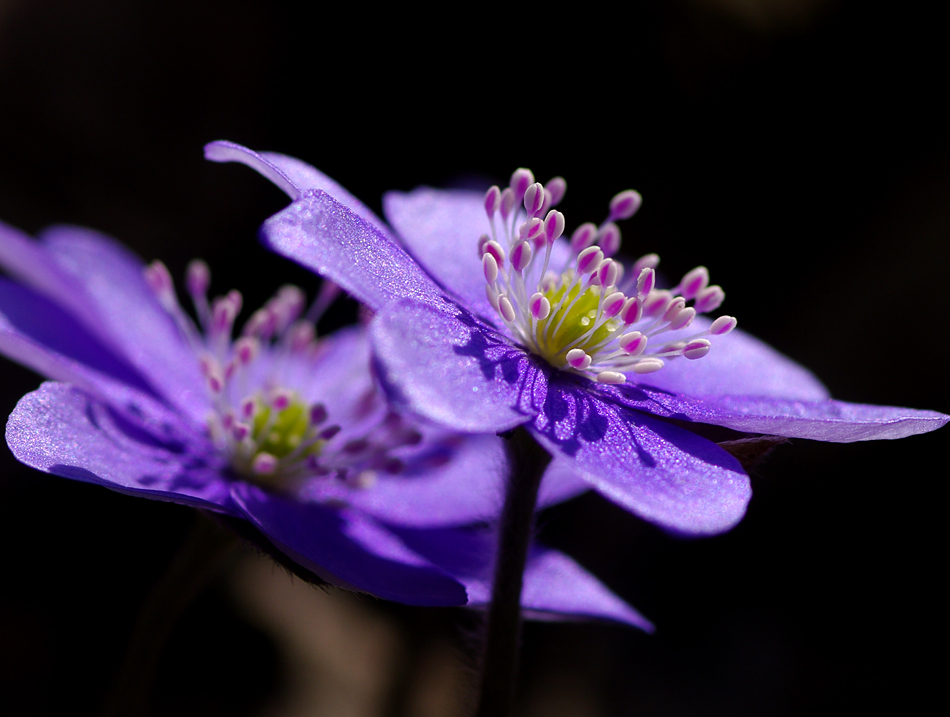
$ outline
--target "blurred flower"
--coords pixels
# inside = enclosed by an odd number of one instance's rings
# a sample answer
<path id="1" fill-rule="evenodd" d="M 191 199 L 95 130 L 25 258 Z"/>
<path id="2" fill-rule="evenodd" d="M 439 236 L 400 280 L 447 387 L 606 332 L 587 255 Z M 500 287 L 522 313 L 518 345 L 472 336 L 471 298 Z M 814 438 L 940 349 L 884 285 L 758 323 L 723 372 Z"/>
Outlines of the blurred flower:
<path id="1" fill-rule="evenodd" d="M 899 438 L 940 428 L 949 418 L 936 412 L 846 403 L 830 399 L 827 390 L 811 373 L 735 327 L 734 318 L 704 319 L 697 315 L 717 307 L 724 295 L 701 266 L 688 274 L 672 293 L 655 289 L 654 256 L 643 257 L 628 275 L 626 292 L 615 289 L 623 277 L 619 265 L 608 258 L 620 245 L 615 220 L 630 217 L 639 205 L 639 195 L 629 191 L 615 196 L 604 225 L 582 225 L 568 242 L 560 237 L 565 221 L 553 208 L 566 185 L 558 178 L 544 188 L 525 170 L 517 170 L 505 192 L 493 187 L 487 194 L 420 188 L 408 194 L 389 193 L 384 202 L 391 229 L 335 182 L 301 161 L 278 154 L 260 154 L 224 141 L 206 146 L 208 159 L 247 163 L 287 192 L 293 203 L 263 224 L 264 240 L 272 249 L 331 279 L 377 312 L 371 328 L 374 354 L 388 392 L 423 416 L 460 431 L 501 432 L 523 424 L 552 455 L 570 458 L 592 487 L 629 510 L 674 532 L 705 535 L 728 529 L 742 518 L 751 492 L 748 476 L 733 455 L 701 435 L 712 425 L 738 432 L 841 442 Z M 561 274 L 547 274 L 548 265 L 562 268 Z"/>
<path id="2" fill-rule="evenodd" d="M 500 438 L 466 435 L 410 420 L 393 411 L 375 387 L 366 330 L 352 327 L 317 341 L 314 324 L 329 295 L 324 292 L 307 315 L 303 291 L 287 285 L 246 321 L 237 339 L 233 330 L 243 302 L 236 290 L 209 301 L 210 271 L 202 261 L 188 267 L 186 283 L 198 323 L 182 309 L 167 269 L 157 262 L 147 267 L 117 243 L 90 230 L 66 227 L 49 228 L 37 241 L 0 224 L 0 263 L 17 282 L 0 278 L 0 352 L 53 379 L 22 398 L 7 422 L 6 439 L 17 459 L 34 468 L 134 495 L 190 505 L 234 519 L 300 567 L 329 583 L 416 605 L 477 605 L 488 601 L 492 548 L 487 532 L 459 527 L 489 520 L 497 513 L 505 457 Z M 649 623 L 563 554 L 539 547 L 528 569 L 525 607 L 531 611 L 617 620 L 649 629 Z M 578 491 L 577 479 L 562 466 L 554 466 L 547 501 L 559 500 Z"/>

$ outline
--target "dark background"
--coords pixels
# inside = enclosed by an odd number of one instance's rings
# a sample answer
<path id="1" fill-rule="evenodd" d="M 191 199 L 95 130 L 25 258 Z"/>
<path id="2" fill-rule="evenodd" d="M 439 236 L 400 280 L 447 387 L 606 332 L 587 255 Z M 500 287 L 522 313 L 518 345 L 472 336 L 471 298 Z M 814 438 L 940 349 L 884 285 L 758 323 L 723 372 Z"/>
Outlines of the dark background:
<path id="1" fill-rule="evenodd" d="M 288 278 L 312 290 L 314 281 L 256 245 L 256 227 L 286 202 L 284 195 L 246 168 L 205 163 L 202 144 L 220 137 L 305 158 L 376 208 L 385 189 L 448 184 L 472 175 L 504 180 L 515 166 L 531 166 L 542 181 L 558 173 L 568 178 L 567 226 L 601 218 L 612 193 L 633 186 L 646 198 L 638 217 L 625 225 L 625 250 L 635 254 L 658 251 L 671 278 L 701 262 L 729 294 L 724 307 L 741 325 L 814 370 L 840 399 L 949 411 L 947 298 L 950 172 L 946 111 L 947 64 L 941 23 L 911 4 L 817 0 L 685 0 L 625 3 L 622 12 L 574 7 L 563 17 L 538 4 L 529 18 L 503 6 L 463 6 L 464 20 L 413 13 L 400 4 L 380 14 L 356 3 L 302 10 L 290 3 L 0 0 L 0 219 L 31 233 L 57 221 L 93 226 L 126 242 L 148 260 L 161 256 L 177 277 L 193 255 L 210 261 L 218 291 L 238 286 L 252 309 Z M 677 541 L 591 494 L 543 515 L 542 537 L 573 555 L 659 626 L 654 637 L 605 625 L 531 625 L 526 631 L 521 703 L 526 714 L 555 714 L 544 698 L 569 683 L 584 715 L 795 715 L 811 708 L 916 712 L 929 699 L 942 699 L 945 673 L 928 653 L 945 643 L 944 487 L 946 431 L 892 443 L 838 445 L 793 441 L 756 470 L 748 517 L 729 534 L 704 541 Z M 1 474 L 0 707 L 14 714 L 89 714 L 97 708 L 118 665 L 138 607 L 190 529 L 192 512 L 25 470 L 3 451 Z M 284 686 L 280 646 L 234 608 L 233 588 L 222 579 L 186 613 L 165 654 L 156 691 L 156 714 L 258 714 Z M 449 639 L 464 657 L 473 618 L 461 611 L 422 611 L 363 600 L 418 641 Z M 18 366 L 3 364 L 0 411 L 6 414 L 39 379 Z"/>

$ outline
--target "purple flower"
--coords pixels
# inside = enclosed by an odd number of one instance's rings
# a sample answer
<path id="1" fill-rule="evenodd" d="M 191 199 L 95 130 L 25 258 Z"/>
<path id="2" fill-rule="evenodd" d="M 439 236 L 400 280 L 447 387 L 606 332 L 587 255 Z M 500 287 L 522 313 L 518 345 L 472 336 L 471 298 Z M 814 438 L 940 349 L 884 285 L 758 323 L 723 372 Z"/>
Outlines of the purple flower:
<path id="1" fill-rule="evenodd" d="M 676 533 L 709 534 L 729 529 L 742 518 L 751 492 L 748 476 L 733 455 L 701 435 L 714 425 L 736 432 L 843 442 L 904 437 L 944 426 L 949 417 L 935 412 L 845 403 L 830 399 L 826 389 L 811 373 L 735 327 L 731 316 L 709 321 L 699 315 L 717 308 L 725 295 L 701 267 L 687 274 L 672 292 L 656 289 L 655 256 L 647 255 L 623 278 L 621 266 L 608 257 L 619 248 L 620 232 L 614 221 L 633 215 L 640 196 L 630 191 L 616 195 L 603 225 L 581 225 L 568 242 L 560 237 L 565 222 L 554 207 L 565 186 L 560 178 L 543 187 L 525 170 L 517 170 L 505 192 L 493 187 L 487 194 L 420 188 L 408 194 L 389 193 L 383 201 L 391 229 L 339 185 L 299 160 L 218 141 L 205 147 L 208 159 L 247 163 L 286 191 L 294 201 L 262 226 L 263 239 L 274 250 L 335 281 L 378 313 L 372 325 L 374 355 L 388 390 L 421 415 L 463 432 L 500 432 L 523 424 L 552 455 L 570 458 L 589 485 L 631 511 Z"/>
<path id="2" fill-rule="evenodd" d="M 366 331 L 353 328 L 316 341 L 312 314 L 304 318 L 305 298 L 299 288 L 284 286 L 264 307 L 251 315 L 237 339 L 232 332 L 243 301 L 236 290 L 209 302 L 210 271 L 201 261 L 189 265 L 186 286 L 199 321 L 197 326 L 180 306 L 169 273 L 159 262 L 147 267 L 117 243 L 88 229 L 52 227 L 36 241 L 0 223 L 0 263 L 16 281 L 0 278 L 0 352 L 52 379 L 21 399 L 7 423 L 6 440 L 19 461 L 43 471 L 139 496 L 196 506 L 240 522 L 305 571 L 331 583 L 404 603 L 424 605 L 479 605 L 488 601 L 493 550 L 488 532 L 459 527 L 490 519 L 497 513 L 504 453 L 497 437 L 463 435 L 394 413 L 375 387 Z M 649 623 L 564 554 L 538 547 L 528 568 L 524 607 L 531 612 L 611 619 L 650 629 Z M 547 501 L 559 500 L 579 490 L 574 475 L 561 464 L 552 467 Z"/>

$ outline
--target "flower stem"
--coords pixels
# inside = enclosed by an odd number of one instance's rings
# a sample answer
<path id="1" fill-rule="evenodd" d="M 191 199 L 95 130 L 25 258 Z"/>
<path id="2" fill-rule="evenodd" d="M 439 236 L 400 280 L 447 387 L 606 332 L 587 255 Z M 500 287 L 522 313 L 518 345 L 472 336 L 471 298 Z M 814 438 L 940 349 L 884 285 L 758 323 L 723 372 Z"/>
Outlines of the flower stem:
<path id="1" fill-rule="evenodd" d="M 504 505 L 499 528 L 492 601 L 489 608 L 477 717 L 508 717 L 513 707 L 521 629 L 521 597 L 524 570 L 534 527 L 534 514 L 541 478 L 551 458 L 524 427 L 517 427 L 506 442 L 509 472 Z"/>
<path id="2" fill-rule="evenodd" d="M 219 573 L 240 543 L 240 539 L 209 516 L 198 511 L 194 525 L 175 557 L 151 592 L 142 608 L 133 630 L 125 657 L 110 691 L 101 714 L 105 717 L 146 714 L 149 698 L 162 650 L 173 627 L 189 605 Z"/>

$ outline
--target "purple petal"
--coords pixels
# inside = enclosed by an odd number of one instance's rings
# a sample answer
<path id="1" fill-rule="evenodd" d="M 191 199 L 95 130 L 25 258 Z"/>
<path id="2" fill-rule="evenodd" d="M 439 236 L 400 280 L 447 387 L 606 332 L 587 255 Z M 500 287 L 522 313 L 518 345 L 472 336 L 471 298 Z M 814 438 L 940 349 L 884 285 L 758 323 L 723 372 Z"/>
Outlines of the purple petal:
<path id="1" fill-rule="evenodd" d="M 265 244 L 309 269 L 333 281 L 358 300 L 375 309 L 407 297 L 436 306 L 445 305 L 443 293 L 432 280 L 405 252 L 396 242 L 383 234 L 376 226 L 362 218 L 321 190 L 306 190 L 298 200 L 266 221 L 262 229 Z"/>
<path id="2" fill-rule="evenodd" d="M 420 187 L 408 193 L 388 192 L 383 199 L 385 215 L 408 250 L 442 286 L 458 297 L 463 306 L 482 317 L 493 317 L 497 314 L 487 301 L 482 263 L 477 251 L 478 238 L 483 234 L 490 234 L 490 225 L 484 207 L 484 193 L 465 191 L 449 191 Z M 553 248 L 550 269 L 561 271 L 569 253 L 567 242 L 557 242 Z M 541 255 L 535 263 L 535 274 L 540 274 Z M 500 217 L 496 218 L 496 225 L 501 232 Z M 500 232 L 498 239 L 504 246 L 505 242 Z"/>
<path id="3" fill-rule="evenodd" d="M 742 518 L 751 495 L 750 481 L 736 459 L 711 442 L 681 428 L 599 398 L 593 391 L 591 382 L 564 374 L 552 377 L 542 411 L 530 427 L 536 438 L 553 454 L 558 452 L 573 458 L 587 481 L 605 496 L 644 518 L 674 531 L 686 534 L 712 534 L 728 530 Z"/>
<path id="4" fill-rule="evenodd" d="M 306 497 L 321 502 L 333 501 L 346 504 L 391 524 L 424 527 L 468 524 L 496 519 L 502 502 L 505 456 L 501 439 L 494 436 L 456 436 L 422 446 L 406 463 L 405 469 L 397 475 L 381 474 L 373 487 L 364 490 L 351 488 L 331 479 L 320 480 L 307 488 Z"/>
<path id="5" fill-rule="evenodd" d="M 371 210 L 334 180 L 308 164 L 298 159 L 277 153 L 258 153 L 250 149 L 228 141 L 216 141 L 205 146 L 205 158 L 217 162 L 239 162 L 257 171 L 287 193 L 292 200 L 296 200 L 307 190 L 322 190 L 382 232 L 388 233 L 386 226 Z"/>
<path id="6" fill-rule="evenodd" d="M 59 476 L 100 485 L 127 494 L 201 507 L 237 515 L 229 495 L 229 482 L 222 474 L 214 452 L 202 438 L 189 435 L 186 427 L 173 423 L 168 413 L 150 416 L 148 401 L 127 406 L 126 417 L 69 385 L 48 382 L 21 399 L 8 420 L 6 431 L 7 443 L 18 460 L 34 468 Z M 130 420 L 127 415 L 140 412 L 139 420 Z"/>
<path id="7" fill-rule="evenodd" d="M 117 387 L 113 384 L 123 384 L 153 395 L 150 388 L 136 371 L 104 345 L 72 316 L 46 298 L 25 287 L 0 278 L 0 352 L 48 377 L 73 383 L 106 398 Z"/>
<path id="8" fill-rule="evenodd" d="M 414 411 L 445 426 L 467 432 L 497 432 L 507 430 L 527 421 L 535 414 L 545 394 L 547 379 L 542 367 L 520 349 L 463 310 L 453 316 L 426 305 L 407 301 L 383 309 L 370 326 L 375 354 L 382 368 L 381 380 L 395 398 L 405 401 Z"/>
<path id="9" fill-rule="evenodd" d="M 646 376 L 630 376 L 637 382 L 676 393 L 707 396 L 730 395 L 753 395 L 809 401 L 823 400 L 829 397 L 827 389 L 812 373 L 763 342 L 740 330 L 735 330 L 727 335 L 709 337 L 713 345 L 709 355 L 699 360 L 676 359 L 668 362 L 662 370 Z M 711 322 L 703 317 L 698 317 L 688 330 L 659 336 L 659 340 L 671 342 L 708 329 Z"/>
<path id="10" fill-rule="evenodd" d="M 303 503 L 273 495 L 245 483 L 235 483 L 233 487 L 234 498 L 249 520 L 257 527 L 281 550 L 298 563 L 327 581 L 346 588 L 367 592 L 382 598 L 414 605 L 449 606 L 466 604 L 467 594 L 461 584 L 406 547 L 398 537 L 367 517 L 348 509 L 338 510 L 314 503 Z"/>
<path id="11" fill-rule="evenodd" d="M 553 459 L 543 477 L 539 492 L 537 503 L 539 508 L 544 508 L 573 498 L 585 492 L 591 488 L 590 484 L 583 479 L 583 474 L 578 470 L 574 461 L 557 454 Z"/>
<path id="12" fill-rule="evenodd" d="M 521 602 L 526 616 L 541 619 L 561 618 L 602 619 L 624 623 L 652 632 L 653 626 L 644 618 L 569 557 L 549 548 L 536 546 L 530 551 L 525 571 Z M 427 530 L 393 528 L 395 532 L 415 551 L 457 578 L 467 587 L 470 607 L 485 606 L 490 601 L 495 549 L 495 539 L 490 531 L 453 529 Z"/>
<path id="13" fill-rule="evenodd" d="M 723 396 L 699 397 L 681 396 L 658 391 L 646 386 L 622 386 L 603 390 L 626 405 L 663 416 L 727 427 L 738 431 L 835 442 L 849 442 L 883 439 L 896 439 L 931 431 L 945 425 L 950 417 L 937 412 L 894 407 L 847 403 L 830 399 L 822 401 L 799 401 L 765 397 Z"/>
<path id="14" fill-rule="evenodd" d="M 110 239 L 90 230 L 71 227 L 55 227 L 45 231 L 40 238 L 50 256 L 57 266 L 83 285 L 86 294 L 96 309 L 101 327 L 112 338 L 111 342 L 151 385 L 153 389 L 181 408 L 196 421 L 203 421 L 209 407 L 207 394 L 194 353 L 181 336 L 171 317 L 162 309 L 143 277 L 143 267 L 138 258 Z"/>

